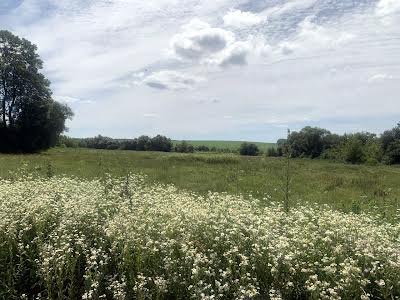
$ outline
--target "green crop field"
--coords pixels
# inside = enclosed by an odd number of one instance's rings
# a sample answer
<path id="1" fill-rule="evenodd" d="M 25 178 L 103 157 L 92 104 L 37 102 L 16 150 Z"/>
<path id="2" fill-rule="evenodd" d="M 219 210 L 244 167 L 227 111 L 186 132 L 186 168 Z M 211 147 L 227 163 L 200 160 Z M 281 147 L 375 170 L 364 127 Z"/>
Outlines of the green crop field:
<path id="1" fill-rule="evenodd" d="M 186 140 L 186 142 L 196 147 L 199 146 L 206 146 L 210 148 L 214 147 L 218 149 L 225 149 L 234 150 L 232 151 L 238 150 L 241 145 L 244 141 L 228 141 L 206 140 Z M 276 143 L 258 142 L 247 142 L 256 144 L 259 148 L 260 150 L 265 151 L 269 148 L 275 147 Z M 172 143 L 177 144 L 183 141 L 174 140 Z"/>

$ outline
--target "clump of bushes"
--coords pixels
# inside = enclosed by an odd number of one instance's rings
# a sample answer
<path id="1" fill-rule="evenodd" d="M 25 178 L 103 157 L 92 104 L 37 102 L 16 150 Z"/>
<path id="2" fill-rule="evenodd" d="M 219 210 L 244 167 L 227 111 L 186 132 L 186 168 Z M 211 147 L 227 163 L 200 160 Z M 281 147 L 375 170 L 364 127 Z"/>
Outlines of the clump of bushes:
<path id="1" fill-rule="evenodd" d="M 363 132 L 341 135 L 333 134 L 328 130 L 315 127 L 306 127 L 298 132 L 292 132 L 286 140 L 282 139 L 278 141 L 276 150 L 270 149 L 266 152 L 268 156 L 282 156 L 285 151 L 286 147 L 290 147 L 291 156 L 297 158 L 307 157 L 312 159 L 317 158 L 330 159 L 355 164 L 360 164 L 364 163 L 371 164 L 383 163 L 390 164 L 400 164 L 400 122 L 396 127 L 390 130 L 386 131 L 379 137 L 375 134 L 367 132 Z"/>
<path id="2" fill-rule="evenodd" d="M 186 141 L 182 141 L 182 142 L 176 145 L 175 148 L 175 152 L 182 153 L 193 153 L 194 151 L 194 146 L 190 144 L 189 145 Z"/>
<path id="3" fill-rule="evenodd" d="M 252 143 L 248 143 L 244 142 L 246 143 L 242 143 L 239 150 L 240 155 L 249 156 L 256 156 L 260 153 L 259 149 L 257 145 Z"/>

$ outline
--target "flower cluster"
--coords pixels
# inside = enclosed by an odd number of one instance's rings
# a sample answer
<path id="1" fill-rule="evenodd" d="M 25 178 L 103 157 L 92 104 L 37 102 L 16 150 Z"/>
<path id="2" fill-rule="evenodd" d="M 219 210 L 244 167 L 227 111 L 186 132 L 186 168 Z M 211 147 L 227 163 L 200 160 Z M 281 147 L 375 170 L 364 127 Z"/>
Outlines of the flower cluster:
<path id="1" fill-rule="evenodd" d="M 146 184 L 142 175 L 133 175 L 121 179 L 108 177 L 104 179 L 87 181 L 73 178 L 55 177 L 49 179 L 23 178 L 12 181 L 0 180 L 0 299 L 30 299 L 400 299 L 400 226 L 382 222 L 369 215 L 346 214 L 320 207 L 302 206 L 292 208 L 288 213 L 277 203 L 260 201 L 222 193 L 210 193 L 204 196 L 180 190 L 171 185 Z"/>

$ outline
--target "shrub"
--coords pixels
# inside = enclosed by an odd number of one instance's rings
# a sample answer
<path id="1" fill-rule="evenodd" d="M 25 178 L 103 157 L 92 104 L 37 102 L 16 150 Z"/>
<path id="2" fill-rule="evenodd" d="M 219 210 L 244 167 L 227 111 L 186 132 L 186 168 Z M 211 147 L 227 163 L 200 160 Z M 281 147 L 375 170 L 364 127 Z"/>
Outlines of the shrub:
<path id="1" fill-rule="evenodd" d="M 257 145 L 252 143 L 248 143 L 244 142 L 246 143 L 242 143 L 239 150 L 240 155 L 251 156 L 257 156 L 259 153 L 260 152 L 259 149 Z"/>
<path id="2" fill-rule="evenodd" d="M 196 151 L 203 152 L 208 152 L 210 151 L 209 147 L 208 147 L 204 145 L 199 145 L 201 146 L 197 146 L 195 149 Z"/>
<path id="3" fill-rule="evenodd" d="M 189 145 L 186 141 L 182 141 L 182 142 L 176 145 L 175 148 L 175 152 L 182 153 L 193 153 L 194 151 L 194 146 L 190 144 Z"/>

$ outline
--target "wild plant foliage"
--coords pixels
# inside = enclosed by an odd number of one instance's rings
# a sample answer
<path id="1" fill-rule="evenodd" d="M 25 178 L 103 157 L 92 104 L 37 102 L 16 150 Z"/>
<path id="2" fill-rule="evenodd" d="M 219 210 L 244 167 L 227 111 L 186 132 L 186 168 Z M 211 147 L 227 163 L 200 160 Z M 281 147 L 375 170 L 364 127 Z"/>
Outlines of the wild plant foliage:
<path id="1" fill-rule="evenodd" d="M 0 299 L 398 299 L 400 295 L 400 226 L 381 222 L 368 215 L 352 215 L 310 206 L 293 206 L 287 213 L 281 204 L 218 193 L 210 193 L 206 196 L 199 196 L 193 193 L 181 191 L 170 185 L 146 185 L 142 176 L 133 175 L 118 179 L 106 176 L 98 180 L 85 180 L 53 176 L 43 179 L 28 176 L 0 181 Z"/>

